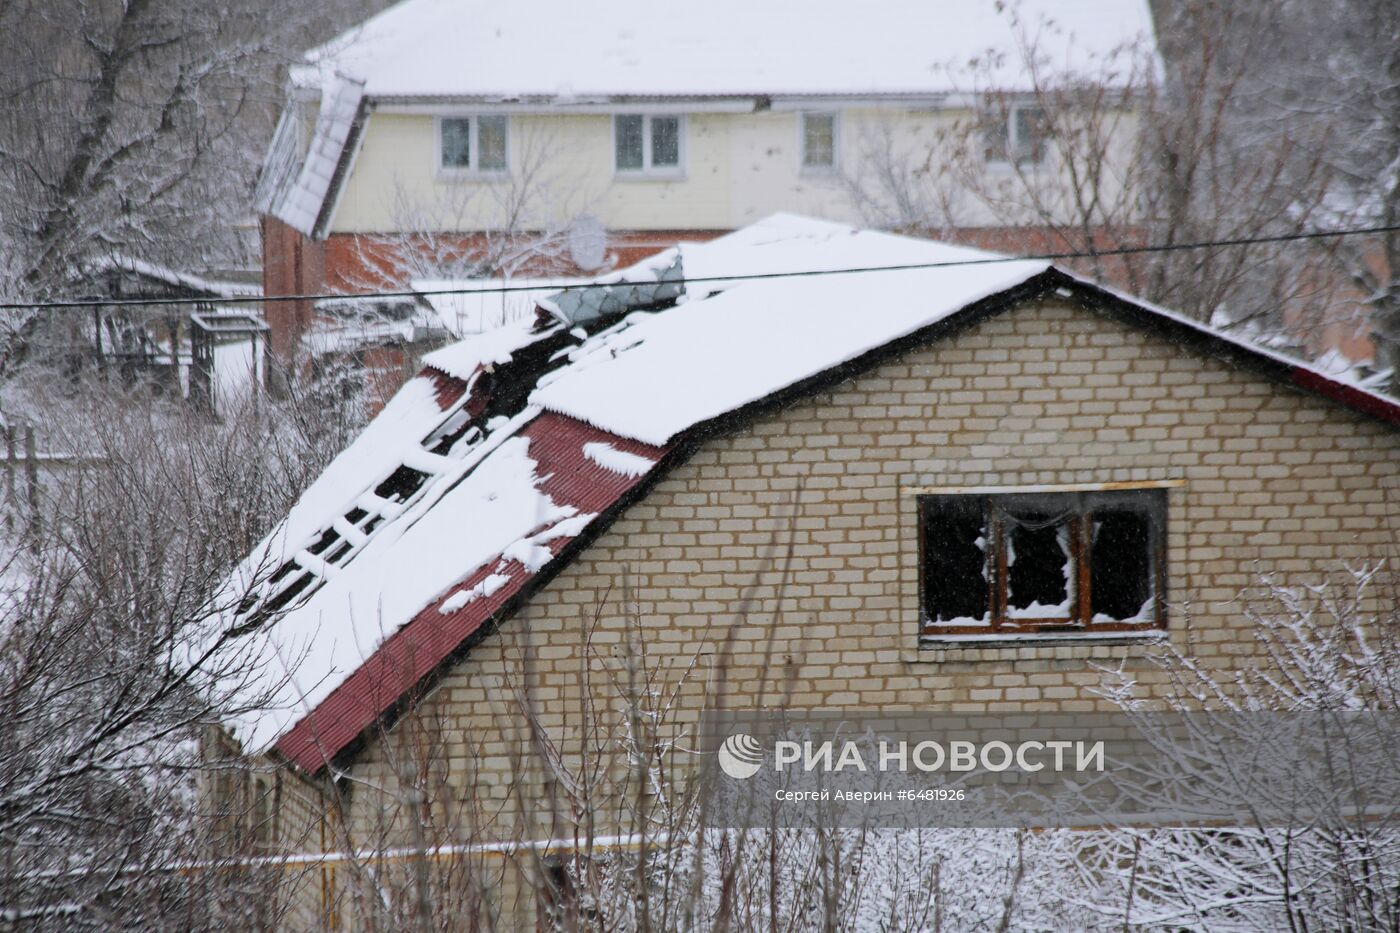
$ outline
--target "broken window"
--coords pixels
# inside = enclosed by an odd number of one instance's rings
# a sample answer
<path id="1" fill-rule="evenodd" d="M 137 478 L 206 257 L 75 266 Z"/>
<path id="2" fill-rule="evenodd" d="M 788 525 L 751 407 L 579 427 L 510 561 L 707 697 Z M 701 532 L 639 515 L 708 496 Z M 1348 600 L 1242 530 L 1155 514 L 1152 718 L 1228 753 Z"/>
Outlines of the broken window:
<path id="1" fill-rule="evenodd" d="M 1006 635 L 1057 632 L 1127 631 L 1164 626 L 1165 493 L 1160 488 L 1116 491 L 989 495 L 932 495 L 919 498 L 922 603 L 925 635 L 990 634 Z"/>

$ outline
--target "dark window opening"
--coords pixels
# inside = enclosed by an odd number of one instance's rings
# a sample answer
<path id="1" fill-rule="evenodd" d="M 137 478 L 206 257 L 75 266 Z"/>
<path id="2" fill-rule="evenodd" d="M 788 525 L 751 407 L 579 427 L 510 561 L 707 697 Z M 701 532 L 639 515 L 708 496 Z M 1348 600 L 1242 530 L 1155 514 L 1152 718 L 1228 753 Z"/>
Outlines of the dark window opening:
<path id="1" fill-rule="evenodd" d="M 920 497 L 921 598 L 925 635 L 1011 635 L 1055 632 L 1132 631 L 1165 626 L 1165 491 L 1156 488 L 1105 492 L 987 495 L 932 495 Z"/>
<path id="2" fill-rule="evenodd" d="M 565 930 L 594 929 L 600 918 L 598 911 L 587 904 L 581 895 L 573 873 L 585 867 L 576 859 L 551 857 L 544 860 L 542 867 L 544 877 L 543 896 L 538 926 L 542 930 Z"/>
<path id="3" fill-rule="evenodd" d="M 307 548 L 308 553 L 315 555 L 319 555 L 323 552 L 339 539 L 339 534 L 333 529 L 328 529 L 324 531 L 319 539 Z"/>
<path id="4" fill-rule="evenodd" d="M 1074 559 L 1071 546 L 1074 530 L 1074 516 L 1070 511 L 1056 510 L 1054 502 L 1029 502 L 1017 497 L 1007 502 L 1001 514 L 1006 572 L 1006 610 L 1008 618 L 1066 618 L 1070 616 L 1075 589 Z"/>
<path id="5" fill-rule="evenodd" d="M 311 573 L 307 572 L 297 579 L 266 602 L 259 611 L 264 614 L 275 612 L 287 606 L 296 597 L 304 591 L 315 579 Z"/>
<path id="6" fill-rule="evenodd" d="M 1115 620 L 1125 620 L 1150 616 L 1153 609 L 1152 567 L 1154 546 L 1152 525 L 1149 514 L 1106 504 L 1094 509 L 1091 531 L 1090 572 L 1096 583 L 1093 601 L 1096 615 Z"/>
<path id="7" fill-rule="evenodd" d="M 403 465 L 401 465 L 387 478 L 375 488 L 374 493 L 381 498 L 404 503 L 417 492 L 428 478 L 428 474 Z"/>
<path id="8" fill-rule="evenodd" d="M 299 569 L 299 565 L 292 561 L 288 561 L 281 566 L 268 580 L 269 585 L 274 585 L 280 582 L 293 571 Z"/>
<path id="9" fill-rule="evenodd" d="M 939 533 L 926 553 L 926 604 L 936 609 L 935 621 L 949 622 L 959 619 L 982 621 L 988 617 L 988 577 L 985 534 L 982 503 L 973 497 L 945 497 L 938 510 Z"/>

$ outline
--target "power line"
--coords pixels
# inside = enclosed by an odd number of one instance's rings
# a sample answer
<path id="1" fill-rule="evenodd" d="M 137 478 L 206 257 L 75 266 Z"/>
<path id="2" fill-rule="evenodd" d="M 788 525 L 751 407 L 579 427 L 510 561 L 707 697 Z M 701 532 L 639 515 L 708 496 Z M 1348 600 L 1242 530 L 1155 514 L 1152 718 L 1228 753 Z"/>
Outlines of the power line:
<path id="1" fill-rule="evenodd" d="M 1400 224 L 1330 231 L 1319 231 L 1097 250 L 1052 252 L 1019 256 L 998 256 L 937 262 L 692 277 L 667 280 L 667 284 L 717 283 L 867 273 L 908 271 L 1035 261 L 1100 258 L 1279 243 L 1400 232 Z M 558 286 L 510 285 L 479 288 L 380 291 L 349 294 L 335 293 L 232 297 L 119 299 L 95 297 L 55 300 L 40 302 L 0 302 L 0 310 L 55 310 L 97 307 L 143 307 L 173 305 L 269 304 L 283 302 L 350 302 L 371 299 L 415 298 L 457 295 L 482 295 L 537 291 L 559 292 L 637 283 L 603 283 L 594 282 Z"/>

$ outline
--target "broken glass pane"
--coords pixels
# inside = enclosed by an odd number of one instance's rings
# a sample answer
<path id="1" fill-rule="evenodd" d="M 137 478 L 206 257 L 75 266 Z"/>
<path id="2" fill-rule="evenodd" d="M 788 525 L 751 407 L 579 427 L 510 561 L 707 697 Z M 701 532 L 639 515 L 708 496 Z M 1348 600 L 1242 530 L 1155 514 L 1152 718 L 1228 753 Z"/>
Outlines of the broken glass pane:
<path id="1" fill-rule="evenodd" d="M 1119 508 L 1100 506 L 1093 512 L 1092 541 L 1090 549 L 1093 621 L 1151 621 L 1153 597 L 1153 537 L 1150 516 L 1146 510 L 1123 503 Z"/>
<path id="2" fill-rule="evenodd" d="M 987 540 L 983 498 L 971 496 L 926 497 L 923 513 L 924 527 L 923 545 L 926 619 L 935 624 L 989 624 L 986 550 Z"/>
<path id="3" fill-rule="evenodd" d="M 1032 502 L 1022 504 L 1013 502 L 1006 505 L 1003 517 L 1007 575 L 1007 618 L 1044 619 L 1070 618 L 1075 590 L 1074 562 L 1071 541 L 1073 512 L 1064 508 L 1056 509 Z"/>

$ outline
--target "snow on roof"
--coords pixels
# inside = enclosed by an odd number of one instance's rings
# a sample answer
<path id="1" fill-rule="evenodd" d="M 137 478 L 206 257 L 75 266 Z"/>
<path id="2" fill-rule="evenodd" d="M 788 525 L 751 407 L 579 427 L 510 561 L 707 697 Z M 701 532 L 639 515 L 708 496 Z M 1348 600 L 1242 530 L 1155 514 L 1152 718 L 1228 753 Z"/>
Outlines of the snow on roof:
<path id="1" fill-rule="evenodd" d="M 93 273 L 112 271 L 126 272 L 177 287 L 201 293 L 210 297 L 234 298 L 262 296 L 261 286 L 253 283 L 223 280 L 179 271 L 167 266 L 120 254 L 94 258 L 84 266 L 87 271 Z"/>
<path id="2" fill-rule="evenodd" d="M 276 217 L 307 236 L 315 236 L 316 226 L 351 138 L 364 96 L 364 82 L 332 73 L 324 80 L 320 110 L 303 158 L 298 151 L 302 129 L 297 115 L 290 107 L 278 124 L 255 195 L 256 209 Z"/>
<path id="3" fill-rule="evenodd" d="M 252 728 L 255 743 L 275 737 L 323 698 L 377 647 L 437 595 L 513 546 L 518 547 L 531 530 L 545 534 L 579 513 L 571 506 L 557 504 L 535 487 L 539 478 L 527 439 L 508 435 L 488 453 L 452 463 L 453 474 L 436 483 L 437 495 L 426 495 L 397 518 L 397 529 L 372 537 L 352 564 L 339 570 L 277 626 L 278 649 L 267 673 L 275 679 L 290 674 L 295 691 L 282 708 L 273 710 Z"/>
<path id="4" fill-rule="evenodd" d="M 1046 262 L 1027 261 L 1002 264 L 725 282 L 690 287 L 691 300 L 661 315 L 638 315 L 625 326 L 577 351 L 578 362 L 533 395 L 532 403 L 628 437 L 660 446 L 690 427 L 767 396 L 774 391 L 920 329 L 969 304 L 1020 283 L 1050 267 Z M 950 262 L 988 256 L 973 250 L 780 215 L 710 243 L 680 248 L 686 278 Z M 697 301 L 708 290 L 717 293 Z"/>
<path id="5" fill-rule="evenodd" d="M 264 714 L 234 725 L 250 748 L 275 747 L 305 769 L 317 770 L 485 623 L 525 594 L 532 578 L 563 557 L 592 524 L 665 463 L 683 433 L 811 378 L 1053 271 L 1046 261 L 1000 260 L 994 254 L 779 214 L 706 244 L 680 246 L 606 278 L 608 284 L 655 282 L 679 257 L 687 280 L 683 298 L 673 306 L 620 312 L 579 327 L 545 313 L 517 319 L 428 355 L 423 374 L 411 380 L 302 496 L 281 527 L 262 543 L 230 586 L 255 589 L 242 614 L 281 611 L 259 636 L 267 684 L 277 696 Z M 1400 424 L 1400 405 L 1162 310 L 1124 299 L 1139 314 L 1267 362 L 1281 378 Z M 970 261 L 980 264 L 775 278 L 779 274 Z M 1075 278 L 1054 270 L 1049 281 L 1073 284 Z M 1114 301 L 1109 291 L 1087 284 L 1092 293 Z M 754 274 L 764 278 L 696 281 Z"/>
<path id="6" fill-rule="evenodd" d="M 613 96 L 700 96 L 941 94 L 969 90 L 969 79 L 957 77 L 974 58 L 990 65 L 992 82 L 1001 89 L 1028 90 L 1032 83 L 1017 48 L 1022 38 L 1038 39 L 1040 56 L 1053 67 L 1097 73 L 1103 57 L 1132 43 L 1152 42 L 1152 23 L 1146 0 L 872 0 L 857 4 L 841 0 L 714 0 L 701 4 L 657 3 L 649 0 L 524 0 L 510 4 L 481 0 L 405 0 L 308 54 L 298 80 L 315 85 L 334 72 L 364 80 L 366 94 L 378 98 L 478 97 L 507 99 L 543 97 L 563 103 Z"/>

